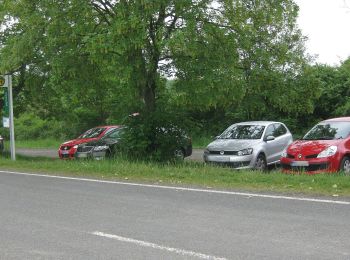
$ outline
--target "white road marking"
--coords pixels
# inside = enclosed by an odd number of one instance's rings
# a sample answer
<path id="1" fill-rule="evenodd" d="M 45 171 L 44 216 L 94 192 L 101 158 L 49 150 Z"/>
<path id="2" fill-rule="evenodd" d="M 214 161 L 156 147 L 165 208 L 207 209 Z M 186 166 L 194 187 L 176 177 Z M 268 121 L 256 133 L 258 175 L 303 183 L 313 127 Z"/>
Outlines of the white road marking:
<path id="1" fill-rule="evenodd" d="M 323 203 L 337 204 L 344 205 L 350 205 L 350 201 L 333 200 L 323 199 L 319 199 L 303 197 L 297 197 L 277 195 L 262 194 L 254 193 L 238 192 L 228 191 L 214 190 L 204 189 L 190 188 L 171 186 L 147 184 L 134 183 L 126 182 L 112 181 L 92 179 L 82 178 L 70 177 L 51 175 L 39 174 L 19 172 L 5 171 L 0 171 L 0 173 L 6 173 L 19 175 L 30 176 L 42 177 L 60 179 L 91 182 L 102 183 L 131 186 L 146 187 L 150 188 L 165 189 L 180 191 L 202 192 L 204 193 L 223 194 L 228 195 L 243 196 L 249 198 L 256 197 L 261 198 L 278 199 L 300 201 Z"/>
<path id="2" fill-rule="evenodd" d="M 226 258 L 218 257 L 210 255 L 208 255 L 196 252 L 177 248 L 169 247 L 145 241 L 139 240 L 134 239 L 106 233 L 95 231 L 90 234 L 94 235 L 107 238 L 129 243 L 135 244 L 139 246 L 152 248 L 155 249 L 166 251 L 178 254 L 184 256 L 196 257 L 201 259 L 220 260 L 227 260 Z"/>

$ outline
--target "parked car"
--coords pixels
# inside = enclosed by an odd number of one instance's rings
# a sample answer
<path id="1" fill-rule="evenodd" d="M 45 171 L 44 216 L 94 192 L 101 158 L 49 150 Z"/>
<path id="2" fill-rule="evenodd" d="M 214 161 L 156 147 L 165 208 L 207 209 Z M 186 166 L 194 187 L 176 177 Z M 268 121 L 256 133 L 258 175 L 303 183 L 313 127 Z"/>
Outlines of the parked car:
<path id="1" fill-rule="evenodd" d="M 120 126 L 100 126 L 88 130 L 79 136 L 75 139 L 66 142 L 61 144 L 59 148 L 58 153 L 60 159 L 73 159 L 76 152 L 76 150 L 79 144 L 98 140 L 112 130 L 119 127 Z"/>
<path id="2" fill-rule="evenodd" d="M 255 121 L 251 122 L 245 122 L 234 124 L 229 127 L 211 143 L 207 147 L 204 152 L 203 157 L 205 162 L 230 166 L 237 169 L 252 169 L 265 170 L 268 165 L 279 163 L 282 153 L 287 146 L 293 142 L 292 135 L 286 126 L 282 122 L 260 121 Z"/>
<path id="3" fill-rule="evenodd" d="M 81 143 L 83 144 L 78 145 L 77 150 L 75 157 L 80 159 L 83 158 L 87 158 L 99 160 L 102 159 L 116 156 L 118 152 L 118 146 L 122 137 L 123 131 L 127 131 L 127 127 L 120 127 L 111 131 L 99 140 L 86 143 Z M 191 139 L 184 135 L 180 138 L 179 142 L 179 146 L 174 152 L 174 156 L 178 159 L 183 159 L 188 156 L 192 155 L 192 144 Z M 169 132 L 163 129 L 163 133 L 167 133 Z"/>
<path id="4" fill-rule="evenodd" d="M 286 172 L 297 171 L 303 171 L 311 174 L 323 172 L 330 172 L 343 171 L 348 174 L 350 174 L 350 117 L 343 117 L 339 118 L 329 119 L 316 124 L 301 140 L 298 140 L 293 143 L 286 149 L 282 155 L 281 162 L 282 169 Z"/>
<path id="5" fill-rule="evenodd" d="M 114 129 L 100 139 L 98 140 L 85 143 L 81 143 L 77 148 L 77 153 L 76 151 L 75 157 L 79 159 L 86 158 L 91 158 L 99 160 L 99 159 L 103 159 L 107 157 L 110 157 L 115 155 L 117 151 L 117 145 L 120 139 L 122 132 L 125 128 L 123 127 L 119 127 Z"/>

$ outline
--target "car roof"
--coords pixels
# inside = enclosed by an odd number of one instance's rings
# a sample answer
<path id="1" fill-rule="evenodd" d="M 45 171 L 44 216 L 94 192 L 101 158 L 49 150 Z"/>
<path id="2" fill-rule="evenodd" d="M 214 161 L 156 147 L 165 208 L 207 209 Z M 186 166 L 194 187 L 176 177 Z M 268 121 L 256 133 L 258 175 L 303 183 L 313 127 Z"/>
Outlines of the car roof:
<path id="1" fill-rule="evenodd" d="M 240 125 L 260 125 L 265 126 L 269 125 L 273 123 L 280 123 L 282 122 L 270 121 L 248 121 L 246 122 L 240 122 L 235 124 Z"/>
<path id="2" fill-rule="evenodd" d="M 328 119 L 323 121 L 321 122 L 350 122 L 350 117 L 339 117 L 337 118 Z"/>

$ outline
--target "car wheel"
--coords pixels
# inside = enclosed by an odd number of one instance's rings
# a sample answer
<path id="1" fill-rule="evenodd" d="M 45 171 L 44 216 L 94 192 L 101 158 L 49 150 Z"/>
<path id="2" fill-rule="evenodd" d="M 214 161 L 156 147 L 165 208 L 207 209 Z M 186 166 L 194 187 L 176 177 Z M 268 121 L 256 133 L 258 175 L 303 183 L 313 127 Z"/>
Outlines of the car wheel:
<path id="1" fill-rule="evenodd" d="M 346 175 L 350 175 L 350 158 L 346 156 L 342 159 L 340 166 L 340 171 L 343 171 Z"/>
<path id="2" fill-rule="evenodd" d="M 177 149 L 174 151 L 174 155 L 175 159 L 180 161 L 184 160 L 185 156 L 184 151 L 180 148 L 181 149 Z"/>
<path id="3" fill-rule="evenodd" d="M 267 165 L 265 156 L 263 154 L 259 154 L 256 160 L 254 167 L 255 170 L 264 171 L 267 169 Z"/>

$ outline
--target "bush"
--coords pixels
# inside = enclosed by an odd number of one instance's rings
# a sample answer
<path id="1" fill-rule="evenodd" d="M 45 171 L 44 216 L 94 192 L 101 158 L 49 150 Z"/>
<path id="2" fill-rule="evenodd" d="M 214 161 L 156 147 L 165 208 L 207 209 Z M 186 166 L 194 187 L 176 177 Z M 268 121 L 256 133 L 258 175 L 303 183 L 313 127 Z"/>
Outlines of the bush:
<path id="1" fill-rule="evenodd" d="M 21 140 L 39 139 L 43 139 L 50 138 L 60 140 L 66 137 L 63 130 L 63 123 L 53 120 L 44 120 L 40 118 L 33 113 L 29 112 L 31 113 L 26 113 L 22 114 L 17 118 L 15 118 L 15 135 L 16 139 Z M 3 132 L 6 132 L 7 137 L 8 135 L 8 130 Z"/>
<path id="2" fill-rule="evenodd" d="M 123 154 L 130 158 L 137 159 L 159 161 L 170 161 L 175 160 L 174 153 L 186 140 L 185 128 L 186 117 L 175 112 L 169 113 L 165 110 L 158 110 L 152 114 L 146 113 L 142 113 L 136 116 L 131 116 L 126 122 L 127 128 L 121 141 L 120 149 Z"/>

